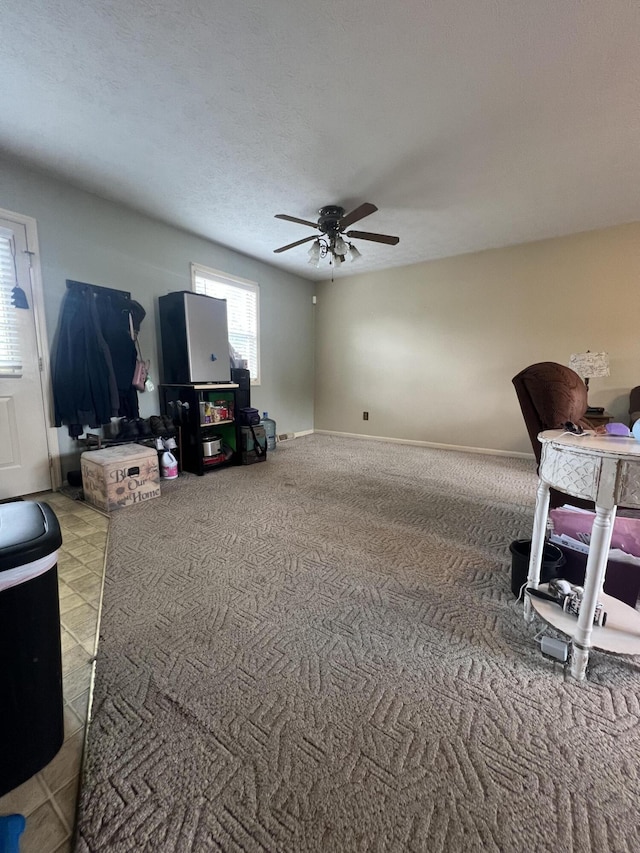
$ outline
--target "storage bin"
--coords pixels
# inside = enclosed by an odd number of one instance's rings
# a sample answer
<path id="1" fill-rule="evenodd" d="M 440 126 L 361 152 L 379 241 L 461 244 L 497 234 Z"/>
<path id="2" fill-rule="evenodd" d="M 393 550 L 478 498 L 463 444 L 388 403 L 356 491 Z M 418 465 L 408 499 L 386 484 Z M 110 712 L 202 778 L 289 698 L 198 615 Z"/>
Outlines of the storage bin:
<path id="1" fill-rule="evenodd" d="M 520 594 L 520 590 L 527 580 L 532 540 L 515 540 L 510 545 L 510 552 L 512 556 L 511 590 L 517 598 Z M 560 548 L 547 542 L 544 547 L 540 576 L 540 582 L 545 583 L 552 579 L 560 576 L 561 570 L 565 563 L 565 558 Z"/>
<path id="2" fill-rule="evenodd" d="M 56 515 L 47 504 L 33 501 L 16 501 L 0 505 L 0 796 L 23 783 L 51 761 L 63 744 L 64 734 L 60 624 L 57 569 L 57 551 L 63 541 Z"/>
<path id="3" fill-rule="evenodd" d="M 625 562 L 616 560 L 610 557 L 607 563 L 606 574 L 603 587 L 605 593 L 619 600 L 635 609 L 640 593 L 640 568 Z M 586 570 L 587 554 L 573 550 L 562 545 L 558 545 L 566 560 L 566 565 L 562 568 L 561 576 L 576 585 L 584 585 Z"/>
<path id="4" fill-rule="evenodd" d="M 635 608 L 640 592 L 640 567 L 631 560 L 624 560 L 624 553 L 640 559 L 640 519 L 634 515 L 624 513 L 615 517 L 612 534 L 611 544 L 603 589 L 605 593 Z M 566 559 L 566 564 L 562 576 L 574 584 L 583 585 L 593 524 L 595 519 L 595 513 L 579 511 L 566 506 L 550 510 L 553 533 L 550 540 L 561 549 Z"/>
<path id="5" fill-rule="evenodd" d="M 157 449 L 135 444 L 84 452 L 81 457 L 82 478 L 85 500 L 97 508 L 109 512 L 155 498 L 160 496 L 160 476 Z"/>

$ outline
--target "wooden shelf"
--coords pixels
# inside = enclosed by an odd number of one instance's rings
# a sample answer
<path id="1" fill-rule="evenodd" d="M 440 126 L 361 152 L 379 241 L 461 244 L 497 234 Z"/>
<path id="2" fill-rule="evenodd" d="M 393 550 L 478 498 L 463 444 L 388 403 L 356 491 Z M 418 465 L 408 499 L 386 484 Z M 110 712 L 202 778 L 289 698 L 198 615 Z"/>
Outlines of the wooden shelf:
<path id="1" fill-rule="evenodd" d="M 194 384 L 174 383 L 162 383 L 159 387 L 179 388 L 183 388 L 185 387 L 197 390 L 231 390 L 238 389 L 239 385 L 236 383 L 210 383 Z"/>
<path id="2" fill-rule="evenodd" d="M 200 423 L 200 428 L 208 428 L 220 426 L 227 424 L 232 424 L 236 422 L 232 419 L 232 420 L 226 419 L 228 420 L 223 420 L 215 422 L 204 423 Z"/>
<path id="3" fill-rule="evenodd" d="M 600 413 L 592 413 L 586 412 L 583 417 L 592 424 L 596 428 L 600 426 L 605 425 L 612 421 L 615 417 L 607 411 Z"/>

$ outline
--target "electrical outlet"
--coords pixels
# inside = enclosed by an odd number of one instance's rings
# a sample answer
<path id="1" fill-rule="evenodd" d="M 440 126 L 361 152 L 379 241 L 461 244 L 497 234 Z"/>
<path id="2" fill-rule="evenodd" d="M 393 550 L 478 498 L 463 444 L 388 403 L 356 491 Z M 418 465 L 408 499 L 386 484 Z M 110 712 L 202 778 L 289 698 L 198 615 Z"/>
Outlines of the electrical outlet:
<path id="1" fill-rule="evenodd" d="M 367 421 L 369 418 L 369 413 L 366 411 L 364 411 L 363 414 L 363 420 Z"/>

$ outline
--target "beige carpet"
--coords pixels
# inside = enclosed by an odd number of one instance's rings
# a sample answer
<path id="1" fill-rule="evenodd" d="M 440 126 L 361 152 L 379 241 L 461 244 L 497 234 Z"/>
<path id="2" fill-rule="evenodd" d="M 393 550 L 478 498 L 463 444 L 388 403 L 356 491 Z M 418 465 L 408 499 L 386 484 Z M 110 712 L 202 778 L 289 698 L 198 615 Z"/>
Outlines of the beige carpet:
<path id="1" fill-rule="evenodd" d="M 532 637 L 510 592 L 508 542 L 530 533 L 535 489 L 533 462 L 313 435 L 281 445 L 265 464 L 165 482 L 161 499 L 113 514 L 88 761 L 80 809 L 78 851 L 285 853 L 388 853 L 392 851 L 527 851 L 637 851 L 640 847 L 640 720 L 638 663 L 594 654 L 587 684 L 566 678 L 560 665 L 543 659 Z"/>

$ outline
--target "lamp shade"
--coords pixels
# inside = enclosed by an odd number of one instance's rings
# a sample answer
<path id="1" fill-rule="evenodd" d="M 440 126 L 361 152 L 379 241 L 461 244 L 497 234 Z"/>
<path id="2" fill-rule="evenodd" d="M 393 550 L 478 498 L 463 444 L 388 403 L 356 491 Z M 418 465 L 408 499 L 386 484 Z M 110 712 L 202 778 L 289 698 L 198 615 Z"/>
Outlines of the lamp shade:
<path id="1" fill-rule="evenodd" d="M 345 242 L 339 234 L 335 239 L 333 246 L 333 250 L 334 254 L 340 256 L 344 256 L 347 250 L 347 246 Z"/>
<path id="2" fill-rule="evenodd" d="M 610 375 L 608 352 L 592 352 L 588 351 L 583 353 L 575 353 L 571 355 L 569 365 L 574 371 L 584 379 L 607 376 Z"/>
<path id="3" fill-rule="evenodd" d="M 310 248 L 308 252 L 309 258 L 308 263 L 316 267 L 319 267 L 320 260 L 321 254 L 321 248 L 320 243 L 317 239 Z"/>

